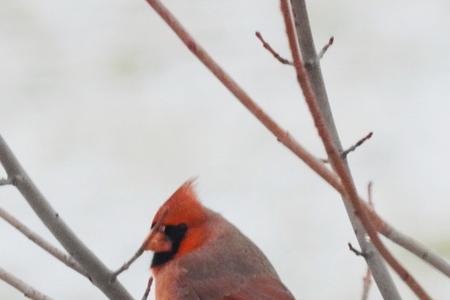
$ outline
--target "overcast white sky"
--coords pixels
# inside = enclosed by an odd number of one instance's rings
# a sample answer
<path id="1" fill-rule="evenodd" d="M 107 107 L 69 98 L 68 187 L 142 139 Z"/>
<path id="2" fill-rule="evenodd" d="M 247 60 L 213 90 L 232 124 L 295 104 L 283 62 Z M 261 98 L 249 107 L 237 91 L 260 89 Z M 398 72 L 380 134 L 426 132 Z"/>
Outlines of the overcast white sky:
<path id="1" fill-rule="evenodd" d="M 286 284 L 299 299 L 359 299 L 365 264 L 347 250 L 347 242 L 357 244 L 338 195 L 274 139 L 194 58 L 143 0 L 38 1 L 0 0 L 0 132 L 8 142 L 40 188 L 71 227 L 109 267 L 116 268 L 134 252 L 149 229 L 150 221 L 160 204 L 187 178 L 198 175 L 198 191 L 203 202 L 232 221 L 257 243 L 268 256 Z M 308 1 L 317 45 L 322 45 L 334 34 L 335 43 L 322 61 L 323 72 L 336 120 L 344 145 L 349 145 L 372 130 L 374 137 L 349 158 L 357 186 L 363 195 L 368 180 L 373 180 L 376 210 L 393 224 L 450 259 L 449 143 L 450 109 L 450 1 L 332 1 Z M 207 49 L 281 125 L 318 156 L 323 156 L 323 151 L 291 69 L 276 62 L 260 45 L 253 34 L 258 29 L 283 56 L 289 53 L 277 1 L 243 1 L 171 0 L 164 1 Z M 0 221 L 0 265 L 56 299 L 104 299 L 91 284 L 50 257 L 4 223 Z M 388 242 L 396 255 L 436 299 L 450 298 L 450 283 L 444 276 Z M 54 240 L 13 188 L 0 188 L 0 205 L 47 238 Z M 145 289 L 150 258 L 148 253 L 120 278 L 132 294 L 139 298 Z M 0 299 L 21 299 L 22 295 L 0 281 Z M 414 298 L 394 274 L 405 300 Z M 370 299 L 381 299 L 375 288 Z"/>

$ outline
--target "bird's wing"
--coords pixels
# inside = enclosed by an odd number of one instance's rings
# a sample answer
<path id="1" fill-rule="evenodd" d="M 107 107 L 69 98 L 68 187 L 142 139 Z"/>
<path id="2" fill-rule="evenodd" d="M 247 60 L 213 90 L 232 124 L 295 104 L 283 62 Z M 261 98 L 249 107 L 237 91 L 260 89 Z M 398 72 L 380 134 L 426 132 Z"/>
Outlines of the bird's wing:
<path id="1" fill-rule="evenodd" d="M 294 296 L 290 293 L 288 289 L 277 279 L 272 277 L 255 277 L 245 283 L 237 290 L 222 298 L 217 300 L 295 300 Z"/>
<path id="2" fill-rule="evenodd" d="M 221 218 L 216 228 L 222 228 L 213 241 L 205 246 L 180 258 L 177 264 L 182 271 L 180 275 L 180 282 L 191 289 L 202 300 L 296 300 L 281 282 L 271 264 L 262 252 L 246 237 L 236 228 Z"/>
<path id="3" fill-rule="evenodd" d="M 289 291 L 278 278 L 270 276 L 263 276 L 241 277 L 238 274 L 234 279 L 226 278 L 212 278 L 195 281 L 190 281 L 190 283 L 184 286 L 189 287 L 193 298 L 181 298 L 185 299 L 218 300 L 295 300 L 294 296 Z"/>

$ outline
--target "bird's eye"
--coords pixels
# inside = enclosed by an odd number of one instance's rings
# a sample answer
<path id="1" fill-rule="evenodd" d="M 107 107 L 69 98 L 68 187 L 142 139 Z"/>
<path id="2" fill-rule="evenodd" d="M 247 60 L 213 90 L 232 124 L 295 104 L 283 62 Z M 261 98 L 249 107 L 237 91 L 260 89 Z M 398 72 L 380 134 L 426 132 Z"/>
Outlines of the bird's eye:
<path id="1" fill-rule="evenodd" d="M 163 233 L 166 233 L 166 226 L 165 225 L 161 225 L 159 228 L 159 231 Z"/>

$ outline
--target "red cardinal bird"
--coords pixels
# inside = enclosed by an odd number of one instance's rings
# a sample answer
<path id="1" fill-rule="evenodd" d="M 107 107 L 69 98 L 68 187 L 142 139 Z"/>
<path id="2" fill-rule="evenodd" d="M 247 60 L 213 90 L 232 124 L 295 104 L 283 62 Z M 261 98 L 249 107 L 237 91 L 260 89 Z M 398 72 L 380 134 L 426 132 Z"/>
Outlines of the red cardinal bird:
<path id="1" fill-rule="evenodd" d="M 152 231 L 145 245 L 145 249 L 154 251 L 151 267 L 156 283 L 156 300 L 296 300 L 280 280 L 274 268 L 259 248 L 233 225 L 220 215 L 202 205 L 198 200 L 191 180 L 182 185 L 164 204 L 153 218 Z"/>

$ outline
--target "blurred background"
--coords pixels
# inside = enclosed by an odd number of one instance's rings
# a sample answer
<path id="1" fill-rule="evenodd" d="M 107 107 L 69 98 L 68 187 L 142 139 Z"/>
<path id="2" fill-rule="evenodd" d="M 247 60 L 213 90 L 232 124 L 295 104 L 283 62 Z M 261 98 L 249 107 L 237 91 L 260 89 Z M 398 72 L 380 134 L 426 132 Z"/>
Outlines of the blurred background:
<path id="1" fill-rule="evenodd" d="M 203 202 L 229 219 L 260 246 L 273 263 L 285 283 L 299 299 L 359 299 L 366 267 L 363 260 L 347 250 L 347 241 L 357 245 L 340 197 L 321 179 L 275 140 L 186 49 L 145 1 L 103 0 L 77 1 L 44 1 L 0 0 L 0 132 L 44 194 L 81 239 L 111 268 L 115 269 L 133 254 L 148 231 L 153 214 L 175 189 L 189 177 L 198 176 L 198 192 Z M 373 138 L 349 157 L 359 193 L 365 194 L 367 183 L 373 179 L 375 205 L 378 212 L 398 228 L 450 259 L 450 187 L 449 180 L 450 74 L 450 1 L 308 1 L 317 48 L 321 47 L 332 34 L 336 41 L 322 60 L 322 68 L 337 125 L 344 145 L 348 147 L 370 131 L 374 132 Z M 325 155 L 296 82 L 293 69 L 278 63 L 261 46 L 253 34 L 257 29 L 282 55 L 290 57 L 278 1 L 249 1 L 166 0 L 167 4 L 197 39 L 258 102 L 269 113 L 307 148 L 321 158 Z M 2 221 L 0 225 L 0 266 L 57 299 L 104 299 L 103 295 L 86 280 L 51 257 Z M 387 242 L 396 255 L 436 299 L 450 299 L 450 284 L 447 278 L 410 254 Z M 45 237 L 57 244 L 21 196 L 12 187 L 1 187 L 0 205 Z M 134 296 L 141 298 L 149 275 L 150 254 L 146 254 L 119 278 Z M 23 295 L 0 281 L 0 299 L 22 299 Z M 392 274 L 405 300 L 415 298 L 394 273 Z M 373 288 L 369 299 L 381 299 L 377 289 Z"/>

